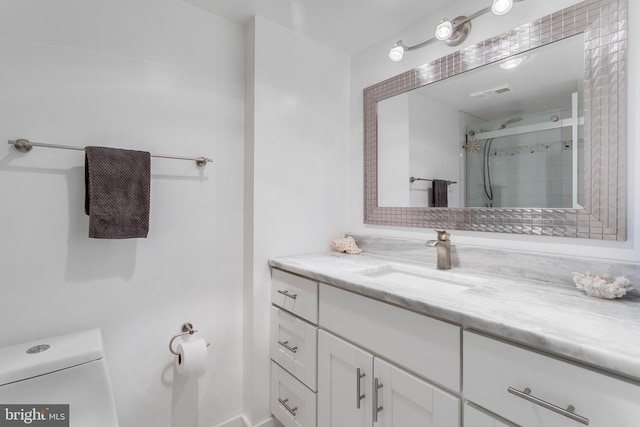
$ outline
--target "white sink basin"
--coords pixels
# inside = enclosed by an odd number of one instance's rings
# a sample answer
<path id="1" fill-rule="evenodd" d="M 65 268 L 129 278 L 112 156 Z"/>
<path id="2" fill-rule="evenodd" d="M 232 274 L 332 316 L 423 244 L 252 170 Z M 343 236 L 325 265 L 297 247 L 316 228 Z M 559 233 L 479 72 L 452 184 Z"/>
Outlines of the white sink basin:
<path id="1" fill-rule="evenodd" d="M 463 280 L 454 273 L 450 273 L 450 278 L 442 277 L 448 275 L 447 272 L 434 271 L 424 268 L 403 265 L 401 264 L 388 264 L 383 266 L 362 271 L 358 273 L 373 279 L 377 283 L 387 284 L 404 288 L 413 288 L 446 295 L 450 295 L 470 289 L 475 285 L 469 281 Z"/>

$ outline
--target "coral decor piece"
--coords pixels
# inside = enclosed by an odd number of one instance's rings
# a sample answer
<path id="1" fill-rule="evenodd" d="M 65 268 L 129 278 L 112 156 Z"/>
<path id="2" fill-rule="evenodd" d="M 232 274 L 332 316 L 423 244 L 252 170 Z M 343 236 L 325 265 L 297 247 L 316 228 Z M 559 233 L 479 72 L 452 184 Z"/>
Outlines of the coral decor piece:
<path id="1" fill-rule="evenodd" d="M 573 280 L 577 288 L 585 291 L 586 294 L 593 297 L 608 299 L 622 298 L 627 292 L 633 289 L 629 280 L 623 276 L 617 277 L 612 282 L 607 274 L 594 275 L 587 271 L 585 274 L 574 272 L 573 275 Z"/>
<path id="2" fill-rule="evenodd" d="M 364 252 L 357 245 L 353 237 L 350 236 L 346 237 L 335 237 L 330 240 L 330 245 L 332 249 L 340 252 L 344 252 L 348 254 L 358 254 Z"/>

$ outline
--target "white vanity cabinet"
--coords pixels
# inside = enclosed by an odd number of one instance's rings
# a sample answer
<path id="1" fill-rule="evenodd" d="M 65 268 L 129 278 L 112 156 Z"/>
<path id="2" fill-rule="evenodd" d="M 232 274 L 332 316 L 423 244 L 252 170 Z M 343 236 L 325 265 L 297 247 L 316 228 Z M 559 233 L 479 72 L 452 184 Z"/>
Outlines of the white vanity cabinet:
<path id="1" fill-rule="evenodd" d="M 361 426 L 406 427 L 460 427 L 460 399 L 424 379 L 456 391 L 460 391 L 460 327 L 443 322 L 385 303 L 320 283 L 319 308 L 320 328 L 318 342 L 318 427 L 357 427 Z"/>
<path id="2" fill-rule="evenodd" d="M 443 391 L 421 379 L 353 345 L 324 331 L 320 331 L 318 347 L 319 351 L 318 370 L 319 379 L 318 390 L 318 427 L 455 427 L 460 425 L 460 399 Z"/>
<path id="3" fill-rule="evenodd" d="M 465 426 L 474 427 L 509 427 L 511 426 L 483 412 L 472 406 L 467 402 L 464 406 L 464 422 Z"/>
<path id="4" fill-rule="evenodd" d="M 542 427 L 640 427 L 640 383 L 495 338 L 388 303 L 282 271 L 273 269 L 271 335 L 271 411 L 286 427 L 462 427 Z M 392 291 L 386 298 L 393 298 Z"/>
<path id="5" fill-rule="evenodd" d="M 460 374 L 461 354 L 461 327 L 444 322 L 357 294 L 324 284 L 320 284 L 319 297 L 320 328 L 345 338 L 353 343 L 401 366 L 438 385 L 458 393 L 461 386 Z"/>
<path id="6" fill-rule="evenodd" d="M 640 423 L 640 385 L 612 376 L 472 332 L 464 331 L 464 397 L 478 405 L 515 423 L 527 427 L 577 427 L 583 425 L 594 427 L 637 427 Z"/>
<path id="7" fill-rule="evenodd" d="M 318 335 L 318 347 L 319 351 L 318 366 L 318 426 L 325 427 L 348 427 L 371 427 L 372 419 L 372 413 L 373 355 L 355 346 L 337 338 L 321 330 Z"/>
<path id="8" fill-rule="evenodd" d="M 271 283 L 271 299 L 272 303 L 313 324 L 317 324 L 318 320 L 318 282 L 286 272 L 277 269 L 273 269 Z"/>
<path id="9" fill-rule="evenodd" d="M 309 279 L 279 270 L 272 270 L 270 343 L 271 371 L 270 405 L 272 414 L 286 427 L 316 427 L 317 356 L 317 328 L 318 283 Z"/>

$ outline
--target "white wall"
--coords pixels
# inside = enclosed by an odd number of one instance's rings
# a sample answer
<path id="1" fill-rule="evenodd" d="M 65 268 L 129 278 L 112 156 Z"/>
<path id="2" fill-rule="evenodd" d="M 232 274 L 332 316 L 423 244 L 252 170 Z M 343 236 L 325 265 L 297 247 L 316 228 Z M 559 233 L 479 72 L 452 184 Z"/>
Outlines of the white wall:
<path id="1" fill-rule="evenodd" d="M 437 179 L 458 182 L 448 186 L 448 207 L 459 207 L 458 190 L 460 179 L 460 143 L 458 135 L 459 112 L 447 105 L 440 105 L 428 96 L 424 96 L 414 91 L 410 96 L 410 132 L 411 138 L 410 176 L 419 177 L 427 179 Z M 425 207 L 432 206 L 432 183 L 428 181 L 415 181 L 411 186 L 411 207 Z"/>
<path id="2" fill-rule="evenodd" d="M 349 231 L 358 233 L 422 239 L 432 239 L 434 234 L 433 230 L 363 225 L 362 216 L 362 89 L 380 81 L 485 39 L 494 34 L 506 31 L 528 21 L 532 18 L 542 16 L 573 4 L 574 0 L 551 0 L 529 1 L 516 4 L 508 16 L 498 17 L 488 14 L 474 20 L 472 32 L 466 42 L 457 48 L 448 47 L 443 43 L 437 43 L 406 54 L 402 62 L 396 63 L 389 61 L 387 54 L 394 42 L 401 38 L 409 45 L 417 44 L 432 36 L 432 31 L 442 16 L 454 17 L 462 14 L 474 12 L 479 8 L 476 1 L 460 0 L 404 30 L 373 45 L 369 48 L 352 57 L 351 70 L 351 127 Z M 631 261 L 640 261 L 640 208 L 636 208 L 640 195 L 640 176 L 635 168 L 640 162 L 640 151 L 635 146 L 638 137 L 640 86 L 634 77 L 639 73 L 637 52 L 640 41 L 640 27 L 634 24 L 640 21 L 640 5 L 629 1 L 629 59 L 628 63 L 629 111 L 628 221 L 628 238 L 626 242 L 615 242 L 533 236 L 522 236 L 492 233 L 452 231 L 452 239 L 455 244 L 464 244 L 539 252 L 586 256 Z"/>
<path id="3" fill-rule="evenodd" d="M 248 141 L 247 147 L 254 147 L 246 162 L 252 165 L 252 184 L 247 184 L 247 191 L 253 191 L 253 207 L 246 212 L 250 217 L 245 223 L 245 230 L 251 230 L 253 252 L 247 255 L 246 262 L 253 267 L 247 274 L 251 281 L 246 286 L 245 321 L 246 345 L 245 354 L 250 360 L 245 366 L 245 407 L 251 410 L 250 419 L 256 423 L 269 416 L 269 340 L 270 274 L 267 262 L 270 257 L 327 250 L 329 237 L 343 234 L 346 228 L 347 182 L 349 131 L 349 59 L 346 55 L 257 16 L 247 34 L 253 37 L 247 50 L 255 52 L 254 61 L 248 75 L 254 75 L 252 93 L 248 95 L 247 106 L 253 105 L 252 141 Z"/>
<path id="4" fill-rule="evenodd" d="M 242 286 L 243 122 L 244 85 L 243 28 L 176 0 L 58 0 L 54 2 L 0 0 L 0 143 L 0 326 L 0 345 L 14 344 L 89 328 L 101 328 L 121 426 L 211 426 L 241 413 L 242 406 Z M 99 145 L 148 150 L 154 153 L 213 157 L 215 162 L 200 170 L 192 162 L 152 159 L 151 229 L 148 239 L 113 241 L 88 239 L 88 218 L 84 213 L 83 152 L 35 148 L 30 154 L 20 154 L 4 141 L 21 137 L 43 142 L 82 146 Z M 191 321 L 211 343 L 208 370 L 198 381 L 175 378 L 168 342 L 184 321 Z"/>
<path id="5" fill-rule="evenodd" d="M 410 191 L 411 187 L 409 183 L 411 152 L 410 127 L 410 94 L 406 93 L 378 102 L 378 122 L 382 125 L 378 126 L 378 163 L 377 167 L 378 181 L 378 206 L 412 206 L 410 199 Z"/>

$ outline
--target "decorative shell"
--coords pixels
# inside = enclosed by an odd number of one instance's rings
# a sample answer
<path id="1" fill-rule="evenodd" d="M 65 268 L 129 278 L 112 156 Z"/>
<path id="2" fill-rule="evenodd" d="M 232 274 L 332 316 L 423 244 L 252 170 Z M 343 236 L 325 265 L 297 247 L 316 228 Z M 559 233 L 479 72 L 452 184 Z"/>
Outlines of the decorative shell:
<path id="1" fill-rule="evenodd" d="M 627 292 L 633 289 L 629 280 L 623 276 L 617 277 L 612 281 L 610 281 L 610 276 L 605 274 L 595 275 L 587 271 L 586 274 L 574 272 L 573 275 L 573 280 L 577 288 L 585 291 L 586 294 L 593 297 L 608 299 L 622 298 Z"/>
<path id="2" fill-rule="evenodd" d="M 333 250 L 340 252 L 344 252 L 348 254 L 358 254 L 363 251 L 357 246 L 355 241 L 353 237 L 349 236 L 347 237 L 335 237 L 330 240 L 330 245 Z"/>

